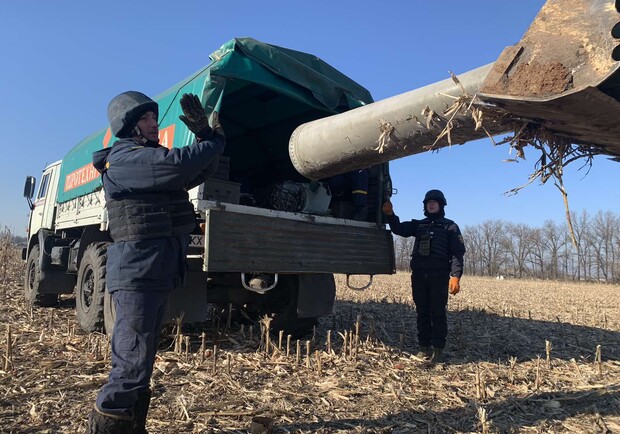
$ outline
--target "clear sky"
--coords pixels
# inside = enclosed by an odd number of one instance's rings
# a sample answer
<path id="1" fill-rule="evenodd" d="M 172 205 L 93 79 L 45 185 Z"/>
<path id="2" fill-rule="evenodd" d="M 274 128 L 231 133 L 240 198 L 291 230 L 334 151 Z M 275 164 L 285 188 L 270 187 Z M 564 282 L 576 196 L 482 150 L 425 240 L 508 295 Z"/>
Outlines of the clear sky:
<path id="1" fill-rule="evenodd" d="M 45 164 L 61 159 L 66 152 L 86 136 L 107 126 L 106 109 L 111 97 L 130 88 L 154 96 L 209 63 L 208 55 L 229 39 L 244 36 L 314 54 L 368 88 L 376 101 L 448 78 L 450 70 L 458 74 L 494 61 L 505 47 L 517 43 L 545 0 L 506 2 L 494 0 L 454 1 L 403 0 L 379 2 L 343 0 L 302 2 L 294 1 L 146 1 L 20 0 L 3 2 L 1 10 L 0 43 L 2 58 L 0 72 L 0 144 L 3 154 L 0 163 L 0 224 L 24 236 L 28 209 L 22 194 L 25 175 L 39 176 Z M 394 186 L 399 191 L 393 200 L 396 212 L 403 218 L 420 217 L 423 193 L 432 188 L 442 189 L 448 198 L 447 215 L 463 227 L 496 218 L 540 227 L 548 219 L 560 222 L 565 218 L 562 197 L 550 181 L 547 185 L 532 184 L 516 196 L 506 197 L 503 193 L 526 182 L 537 158 L 530 152 L 528 160 L 517 164 L 501 162 L 510 157 L 507 145 L 495 148 L 488 139 L 398 160 L 390 165 Z M 620 213 L 620 195 L 616 186 L 620 172 L 620 164 L 598 157 L 587 177 L 584 170 L 569 170 L 565 178 L 572 210 L 594 214 L 599 210 Z"/>

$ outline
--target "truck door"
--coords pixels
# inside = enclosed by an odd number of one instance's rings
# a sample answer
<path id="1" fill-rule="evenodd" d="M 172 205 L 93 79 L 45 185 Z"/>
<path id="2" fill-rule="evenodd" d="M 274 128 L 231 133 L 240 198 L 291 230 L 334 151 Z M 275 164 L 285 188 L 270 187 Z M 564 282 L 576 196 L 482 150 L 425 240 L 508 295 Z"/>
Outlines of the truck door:
<path id="1" fill-rule="evenodd" d="M 58 182 L 59 164 L 55 164 L 46 168 L 43 174 L 35 200 L 32 214 L 30 234 L 35 235 L 41 228 L 52 229 L 54 223 L 55 201 Z"/>

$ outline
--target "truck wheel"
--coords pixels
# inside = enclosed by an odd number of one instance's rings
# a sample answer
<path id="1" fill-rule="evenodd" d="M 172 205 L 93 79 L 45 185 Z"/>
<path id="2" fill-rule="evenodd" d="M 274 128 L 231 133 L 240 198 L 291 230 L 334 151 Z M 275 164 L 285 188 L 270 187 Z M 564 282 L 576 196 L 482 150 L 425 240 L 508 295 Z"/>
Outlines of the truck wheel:
<path id="1" fill-rule="evenodd" d="M 33 306 L 49 307 L 54 306 L 58 303 L 58 294 L 47 294 L 41 292 L 41 272 L 39 258 L 40 249 L 38 245 L 34 245 L 30 250 L 26 264 L 24 288 L 25 299 L 27 303 Z"/>
<path id="2" fill-rule="evenodd" d="M 88 245 L 83 255 L 78 272 L 76 291 L 76 311 L 78 323 L 83 330 L 88 333 L 96 331 L 101 331 L 104 324 L 103 315 L 104 301 L 107 252 L 108 243 L 100 242 Z"/>
<path id="3" fill-rule="evenodd" d="M 113 333 L 116 316 L 114 302 L 111 294 L 107 291 L 105 291 L 104 296 L 104 325 L 106 334 L 111 338 Z"/>
<path id="4" fill-rule="evenodd" d="M 297 307 L 299 288 L 299 280 L 294 274 L 290 276 L 282 276 L 280 281 L 276 287 L 268 293 L 271 297 L 276 297 L 281 300 L 285 300 L 285 304 L 280 307 L 273 315 L 272 321 L 270 325 L 271 330 L 275 332 L 283 331 L 285 335 L 291 334 L 293 338 L 300 338 L 313 332 L 313 327 L 318 324 L 317 318 L 299 318 L 297 312 Z"/>
<path id="5" fill-rule="evenodd" d="M 283 331 L 285 336 L 290 334 L 295 340 L 311 334 L 315 325 L 319 324 L 317 318 L 299 318 L 296 312 L 287 311 L 275 315 L 270 325 L 272 331 L 276 332 Z"/>

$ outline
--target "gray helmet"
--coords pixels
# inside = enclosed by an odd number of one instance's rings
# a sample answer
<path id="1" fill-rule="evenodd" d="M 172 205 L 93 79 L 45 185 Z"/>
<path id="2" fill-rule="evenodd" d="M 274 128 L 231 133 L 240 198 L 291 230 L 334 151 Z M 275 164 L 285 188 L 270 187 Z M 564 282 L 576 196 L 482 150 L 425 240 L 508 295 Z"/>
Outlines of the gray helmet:
<path id="1" fill-rule="evenodd" d="M 440 190 L 434 189 L 433 190 L 429 190 L 425 195 L 423 202 L 425 205 L 428 200 L 435 200 L 439 202 L 442 206 L 446 206 L 447 205 L 447 201 L 444 195 Z"/>
<path id="2" fill-rule="evenodd" d="M 148 111 L 153 111 L 158 117 L 158 104 L 147 96 L 140 92 L 134 91 L 127 91 L 116 96 L 110 101 L 107 111 L 108 118 L 112 134 L 120 138 L 127 137 L 131 137 L 132 132 L 141 116 Z"/>

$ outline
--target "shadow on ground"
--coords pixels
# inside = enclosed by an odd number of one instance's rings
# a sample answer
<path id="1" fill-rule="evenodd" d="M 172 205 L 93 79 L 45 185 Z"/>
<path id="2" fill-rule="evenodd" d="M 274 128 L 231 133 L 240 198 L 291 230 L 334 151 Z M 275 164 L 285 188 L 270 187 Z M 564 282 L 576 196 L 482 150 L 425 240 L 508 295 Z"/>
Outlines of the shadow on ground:
<path id="1" fill-rule="evenodd" d="M 515 357 L 519 361 L 535 359 L 539 356 L 546 358 L 546 340 L 552 345 L 551 357 L 566 360 L 583 358 L 594 360 L 597 345 L 601 345 L 602 360 L 620 360 L 620 332 L 596 327 L 585 326 L 556 321 L 546 321 L 500 315 L 481 310 L 448 311 L 449 333 L 447 347 L 451 363 L 465 363 L 482 361 L 495 362 Z M 401 333 L 404 338 L 404 351 L 416 351 L 416 317 L 415 309 L 405 303 L 371 302 L 357 303 L 337 300 L 333 315 L 321 320 L 322 328 L 331 328 L 332 330 L 353 329 L 358 315 L 362 318 L 362 337 L 370 333 L 389 346 L 400 347 Z"/>
<path id="2" fill-rule="evenodd" d="M 489 404 L 480 403 L 487 413 L 488 426 L 492 432 L 519 432 L 524 428 L 529 428 L 543 424 L 545 429 L 553 433 L 556 429 L 574 431 L 582 431 L 584 426 L 574 427 L 562 423 L 569 418 L 579 416 L 590 416 L 592 425 L 588 432 L 616 432 L 605 425 L 605 417 L 620 415 L 620 386 L 613 389 L 603 389 L 586 392 L 556 393 L 541 393 L 518 399 L 510 398 Z M 458 407 L 453 407 L 441 412 L 412 412 L 408 411 L 392 414 L 380 419 L 354 418 L 335 420 L 326 420 L 305 424 L 282 425 L 277 427 L 277 432 L 288 432 L 296 430 L 307 432 L 315 432 L 350 429 L 356 427 L 357 432 L 441 433 L 483 431 L 479 416 L 478 406 L 473 401 Z"/>

